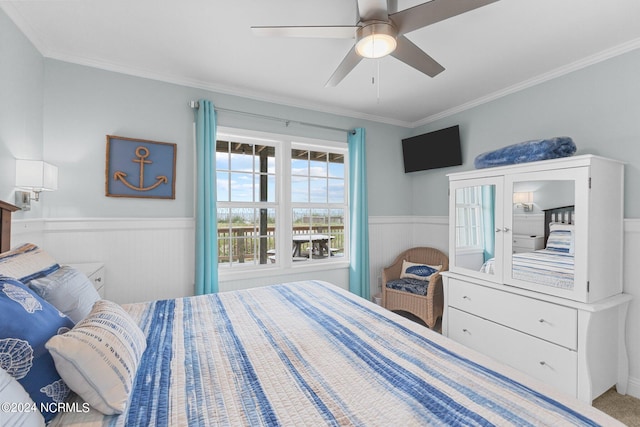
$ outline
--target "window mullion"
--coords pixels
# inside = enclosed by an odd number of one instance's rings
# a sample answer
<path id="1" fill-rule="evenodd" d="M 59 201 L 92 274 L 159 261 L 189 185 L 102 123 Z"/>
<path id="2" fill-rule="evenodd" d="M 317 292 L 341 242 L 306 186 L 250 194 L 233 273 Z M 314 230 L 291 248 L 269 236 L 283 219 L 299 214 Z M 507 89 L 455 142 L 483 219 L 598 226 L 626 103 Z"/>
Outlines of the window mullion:
<path id="1" fill-rule="evenodd" d="M 283 268 L 289 268 L 292 264 L 291 252 L 292 230 L 291 187 L 291 145 L 290 141 L 283 141 L 280 145 L 281 152 L 278 154 L 276 162 L 277 180 L 279 180 L 278 202 L 279 208 L 279 212 L 278 216 L 279 222 L 277 226 L 278 233 L 276 253 L 285 255 L 276 258 Z"/>

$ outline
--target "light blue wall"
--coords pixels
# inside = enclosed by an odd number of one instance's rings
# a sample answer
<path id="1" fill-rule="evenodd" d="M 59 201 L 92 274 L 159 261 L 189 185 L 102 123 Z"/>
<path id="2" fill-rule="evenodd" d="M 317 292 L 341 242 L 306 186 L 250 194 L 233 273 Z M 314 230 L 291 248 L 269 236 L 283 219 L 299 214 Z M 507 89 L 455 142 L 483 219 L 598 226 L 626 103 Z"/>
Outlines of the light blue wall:
<path id="1" fill-rule="evenodd" d="M 447 178 L 444 174 L 472 169 L 475 157 L 484 152 L 522 141 L 555 136 L 569 136 L 573 138 L 578 148 L 577 154 L 593 154 L 625 161 L 625 218 L 640 218 L 640 50 L 636 50 L 549 81 L 429 124 L 413 131 L 415 135 L 456 124 L 460 125 L 464 165 L 457 167 L 412 173 L 413 201 L 412 214 L 417 215 L 447 215 Z"/>
<path id="2" fill-rule="evenodd" d="M 45 59 L 44 151 L 48 159 L 59 166 L 59 190 L 47 195 L 44 216 L 52 218 L 101 217 L 191 217 L 193 213 L 193 163 L 192 134 L 193 112 L 188 106 L 188 101 L 203 98 L 211 100 L 218 107 L 347 129 L 365 126 L 369 169 L 370 215 L 404 215 L 409 213 L 411 192 L 410 177 L 403 173 L 401 152 L 398 148 L 399 141 L 409 133 L 409 129 L 237 97 L 105 71 L 54 60 Z M 111 198 L 105 196 L 105 135 L 114 135 L 174 143 L 178 144 L 177 165 L 176 201 L 162 200 Z M 346 133 L 294 125 L 287 127 L 280 122 L 221 112 L 218 121 L 220 126 L 242 128 L 346 142 Z"/>
<path id="3" fill-rule="evenodd" d="M 193 113 L 186 105 L 191 99 L 208 98 L 220 107 L 343 128 L 366 127 L 370 215 L 447 215 L 447 173 L 473 168 L 473 159 L 482 152 L 529 139 L 560 135 L 572 136 L 578 145 L 578 154 L 591 153 L 626 161 L 626 217 L 640 217 L 640 92 L 640 51 L 631 52 L 413 130 L 369 121 L 269 103 L 115 73 L 43 58 L 0 9 L 0 199 L 13 201 L 14 158 L 44 158 L 60 167 L 59 190 L 45 195 L 30 214 L 17 213 L 16 218 L 43 217 L 189 217 L 193 216 L 192 175 L 192 129 Z M 108 198 L 104 195 L 105 138 L 109 134 L 178 143 L 177 199 L 173 201 Z M 449 126 L 460 123 L 464 166 L 404 174 L 400 139 Z M 297 126 L 285 127 L 279 123 L 242 116 L 220 113 L 219 125 L 344 141 L 344 134 Z"/>
<path id="4" fill-rule="evenodd" d="M 44 77 L 42 56 L 0 9 L 0 200 L 14 203 L 15 165 L 15 158 L 42 159 L 43 141 L 43 97 Z M 40 216 L 40 205 L 34 204 L 32 211 L 27 214 L 21 214 L 24 218 Z"/>

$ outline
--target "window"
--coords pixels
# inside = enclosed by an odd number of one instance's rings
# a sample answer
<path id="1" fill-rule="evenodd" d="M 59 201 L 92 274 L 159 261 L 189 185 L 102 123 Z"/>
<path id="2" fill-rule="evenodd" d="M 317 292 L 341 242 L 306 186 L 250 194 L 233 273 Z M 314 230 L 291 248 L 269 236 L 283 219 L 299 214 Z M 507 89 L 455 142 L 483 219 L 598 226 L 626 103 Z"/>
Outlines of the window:
<path id="1" fill-rule="evenodd" d="M 456 191 L 456 247 L 472 247 L 479 248 L 483 247 L 482 220 L 481 187 L 477 186 L 473 187 L 465 187 Z"/>
<path id="2" fill-rule="evenodd" d="M 285 267 L 345 259 L 348 200 L 347 148 L 345 144 L 323 141 L 290 140 L 286 138 L 240 131 L 219 132 L 216 150 L 218 253 L 219 265 L 231 268 L 257 268 L 274 265 Z"/>
<path id="3" fill-rule="evenodd" d="M 322 259 L 326 257 L 343 256 L 345 238 L 344 229 L 346 210 L 345 171 L 345 157 L 344 153 L 306 149 L 301 146 L 296 145 L 291 150 L 291 193 L 293 256 L 294 260 Z"/>
<path id="4" fill-rule="evenodd" d="M 216 147 L 216 163 L 218 234 L 218 253 L 219 263 L 254 263 L 265 264 L 275 251 L 276 195 L 275 146 L 234 140 L 218 140 Z"/>

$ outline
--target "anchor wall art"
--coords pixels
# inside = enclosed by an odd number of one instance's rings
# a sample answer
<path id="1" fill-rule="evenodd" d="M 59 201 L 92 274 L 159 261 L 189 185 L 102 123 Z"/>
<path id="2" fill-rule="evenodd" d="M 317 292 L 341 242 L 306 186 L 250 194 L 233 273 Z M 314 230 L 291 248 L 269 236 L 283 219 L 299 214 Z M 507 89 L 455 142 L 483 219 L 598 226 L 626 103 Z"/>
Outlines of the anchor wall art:
<path id="1" fill-rule="evenodd" d="M 116 197 L 175 199 L 176 144 L 152 141 L 107 135 L 106 166 L 106 196 Z"/>

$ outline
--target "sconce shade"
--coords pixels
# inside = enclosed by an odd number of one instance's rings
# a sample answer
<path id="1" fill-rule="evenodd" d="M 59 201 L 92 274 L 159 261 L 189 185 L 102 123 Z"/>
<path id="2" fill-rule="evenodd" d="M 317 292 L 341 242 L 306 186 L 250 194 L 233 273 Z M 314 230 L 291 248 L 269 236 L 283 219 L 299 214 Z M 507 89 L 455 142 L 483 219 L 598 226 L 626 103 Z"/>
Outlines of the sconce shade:
<path id="1" fill-rule="evenodd" d="M 515 192 L 513 195 L 513 203 L 516 204 L 529 204 L 533 203 L 533 193 L 531 192 Z"/>
<path id="2" fill-rule="evenodd" d="M 58 189 L 58 167 L 45 162 L 37 160 L 16 160 L 16 187 L 31 190 L 35 192 L 46 191 L 53 191 Z"/>

